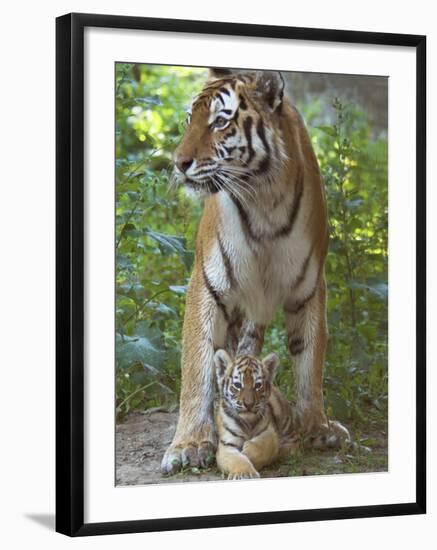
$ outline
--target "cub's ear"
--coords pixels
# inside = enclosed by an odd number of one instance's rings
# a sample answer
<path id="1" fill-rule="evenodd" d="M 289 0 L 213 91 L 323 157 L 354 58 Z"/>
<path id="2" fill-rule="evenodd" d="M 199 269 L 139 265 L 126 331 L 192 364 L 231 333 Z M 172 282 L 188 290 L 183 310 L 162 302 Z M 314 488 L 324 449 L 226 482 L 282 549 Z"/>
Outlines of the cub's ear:
<path id="1" fill-rule="evenodd" d="M 262 362 L 264 367 L 264 369 L 270 382 L 272 382 L 274 378 L 276 371 L 277 368 L 279 364 L 279 360 L 278 356 L 274 353 L 271 353 L 265 357 Z"/>
<path id="2" fill-rule="evenodd" d="M 216 374 L 218 382 L 222 380 L 225 374 L 227 368 L 232 365 L 232 361 L 230 357 L 226 351 L 220 348 L 214 355 L 214 361 L 216 369 Z"/>
<path id="3" fill-rule="evenodd" d="M 219 79 L 228 76 L 232 74 L 232 70 L 227 68 L 213 67 L 212 66 L 209 70 L 209 78 L 212 79 Z"/>
<path id="4" fill-rule="evenodd" d="M 257 92 L 265 101 L 272 111 L 274 111 L 281 105 L 284 93 L 284 88 L 285 86 L 283 78 L 280 72 L 276 71 L 257 71 L 256 76 L 256 88 Z"/>

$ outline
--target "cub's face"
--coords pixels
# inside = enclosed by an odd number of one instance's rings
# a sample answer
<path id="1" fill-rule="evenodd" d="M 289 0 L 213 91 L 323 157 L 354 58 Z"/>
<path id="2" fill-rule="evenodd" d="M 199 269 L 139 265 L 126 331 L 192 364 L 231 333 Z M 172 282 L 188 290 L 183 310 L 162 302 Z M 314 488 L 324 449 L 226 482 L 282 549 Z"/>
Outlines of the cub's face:
<path id="1" fill-rule="evenodd" d="M 262 361 L 250 355 L 238 356 L 233 361 L 224 350 L 218 350 L 214 357 L 218 387 L 221 396 L 226 405 L 239 414 L 246 413 L 255 413 L 262 412 L 268 402 L 271 391 L 271 386 L 279 359 L 275 354 L 270 354 Z"/>
<path id="2" fill-rule="evenodd" d="M 267 175 L 283 157 L 281 139 L 276 129 L 283 93 L 283 80 L 279 73 L 262 71 L 243 75 L 218 75 L 212 71 L 213 78 L 208 81 L 201 92 L 194 100 L 188 113 L 186 131 L 174 154 L 174 177 L 177 184 L 183 185 L 196 195 L 203 196 L 223 190 L 244 201 L 254 191 L 251 182 L 254 177 Z"/>

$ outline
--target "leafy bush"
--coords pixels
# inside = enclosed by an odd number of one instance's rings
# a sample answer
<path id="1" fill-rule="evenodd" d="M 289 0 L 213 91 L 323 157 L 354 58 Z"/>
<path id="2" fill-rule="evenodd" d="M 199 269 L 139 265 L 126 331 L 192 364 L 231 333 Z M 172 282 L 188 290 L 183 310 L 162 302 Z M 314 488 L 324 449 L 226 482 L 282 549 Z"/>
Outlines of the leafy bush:
<path id="1" fill-rule="evenodd" d="M 195 232 L 201 212 L 201 205 L 190 202 L 181 191 L 169 191 L 169 173 L 171 169 L 171 155 L 182 132 L 186 106 L 201 88 L 206 74 L 204 70 L 161 66 L 116 64 L 116 322 L 117 326 L 116 369 L 117 414 L 119 419 L 132 410 L 164 405 L 170 407 L 177 403 L 180 386 L 180 345 L 186 288 L 192 265 Z M 336 124 L 312 126 L 312 122 L 324 119 L 317 102 L 299 107 L 306 120 L 326 184 L 331 232 L 330 250 L 326 267 L 330 340 L 326 363 L 325 391 L 329 414 L 361 427 L 370 421 L 385 421 L 387 406 L 387 145 L 385 137 L 375 138 L 363 112 L 357 106 L 347 105 L 334 98 L 332 106 L 336 114 Z M 282 366 L 277 377 L 282 389 L 293 398 L 293 384 L 281 311 L 267 333 L 265 349 L 279 352 Z"/>

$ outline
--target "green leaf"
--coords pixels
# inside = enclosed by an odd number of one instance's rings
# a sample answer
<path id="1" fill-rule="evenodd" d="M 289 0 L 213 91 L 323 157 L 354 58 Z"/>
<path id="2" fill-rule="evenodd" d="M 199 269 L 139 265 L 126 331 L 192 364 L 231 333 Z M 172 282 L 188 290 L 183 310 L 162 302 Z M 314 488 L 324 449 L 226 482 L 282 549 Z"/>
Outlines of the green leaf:
<path id="1" fill-rule="evenodd" d="M 187 286 L 184 286 L 170 285 L 168 288 L 173 292 L 180 295 L 185 295 L 187 290 Z"/>
<path id="2" fill-rule="evenodd" d="M 146 230 L 145 233 L 147 236 L 159 244 L 161 250 L 164 255 L 177 254 L 181 257 L 188 267 L 190 266 L 192 259 L 192 253 L 186 249 L 185 242 L 185 238 L 180 236 L 172 235 L 165 234 L 150 230 Z"/>
<path id="3" fill-rule="evenodd" d="M 148 304 L 155 309 L 157 311 L 163 314 L 171 316 L 176 317 L 178 316 L 177 311 L 173 308 L 163 303 L 155 304 L 157 303 L 154 303 Z"/>
<path id="4" fill-rule="evenodd" d="M 369 285 L 369 291 L 373 293 L 376 296 L 384 300 L 387 300 L 388 296 L 388 287 L 387 283 L 377 283 Z"/>
<path id="5" fill-rule="evenodd" d="M 135 101 L 136 103 L 141 104 L 152 105 L 157 106 L 161 106 L 162 104 L 158 96 L 154 96 L 152 97 L 136 98 Z"/>
<path id="6" fill-rule="evenodd" d="M 355 210 L 361 206 L 364 202 L 364 199 L 360 198 L 358 198 L 354 199 L 345 201 L 346 206 L 351 210 Z"/>
<path id="7" fill-rule="evenodd" d="M 147 322 L 142 321 L 135 326 L 135 335 L 129 336 L 118 334 L 116 336 L 116 354 L 118 365 L 122 368 L 127 368 L 139 362 L 145 368 L 156 373 L 165 360 L 166 352 L 162 345 L 162 335 L 159 330 L 148 325 Z"/>

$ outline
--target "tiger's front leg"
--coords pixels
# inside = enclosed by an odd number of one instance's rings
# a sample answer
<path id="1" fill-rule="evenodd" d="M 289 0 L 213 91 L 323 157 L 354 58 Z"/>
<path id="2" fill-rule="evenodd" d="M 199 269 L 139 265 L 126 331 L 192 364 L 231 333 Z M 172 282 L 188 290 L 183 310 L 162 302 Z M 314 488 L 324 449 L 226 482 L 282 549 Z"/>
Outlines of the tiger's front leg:
<path id="1" fill-rule="evenodd" d="M 247 456 L 256 469 L 259 470 L 275 461 L 278 457 L 280 448 L 278 436 L 272 425 L 258 436 L 245 442 L 243 446 L 242 453 Z"/>
<path id="2" fill-rule="evenodd" d="M 161 467 L 162 473 L 167 475 L 176 473 L 183 467 L 206 467 L 215 461 L 216 435 L 213 416 L 213 403 L 215 388 L 215 378 L 213 362 L 214 348 L 223 347 L 227 325 L 223 305 L 220 307 L 213 293 L 208 289 L 201 271 L 195 269 L 188 289 L 183 331 L 182 352 L 182 379 L 179 417 L 175 435 L 162 460 Z"/>
<path id="3" fill-rule="evenodd" d="M 297 401 L 296 406 L 297 419 L 299 430 L 315 448 L 333 447 L 340 446 L 342 441 L 351 439 L 348 430 L 337 421 L 328 421 L 324 410 L 323 387 L 323 376 L 325 355 L 328 337 L 326 317 L 326 283 L 322 276 L 313 295 L 302 302 L 291 300 L 284 308 L 286 325 L 288 336 L 288 347 L 294 362 Z"/>
<path id="4" fill-rule="evenodd" d="M 228 476 L 228 479 L 237 479 L 258 478 L 261 476 L 247 455 L 239 451 L 238 449 L 224 445 L 220 441 L 217 453 L 217 465 L 219 469 L 223 474 Z"/>

